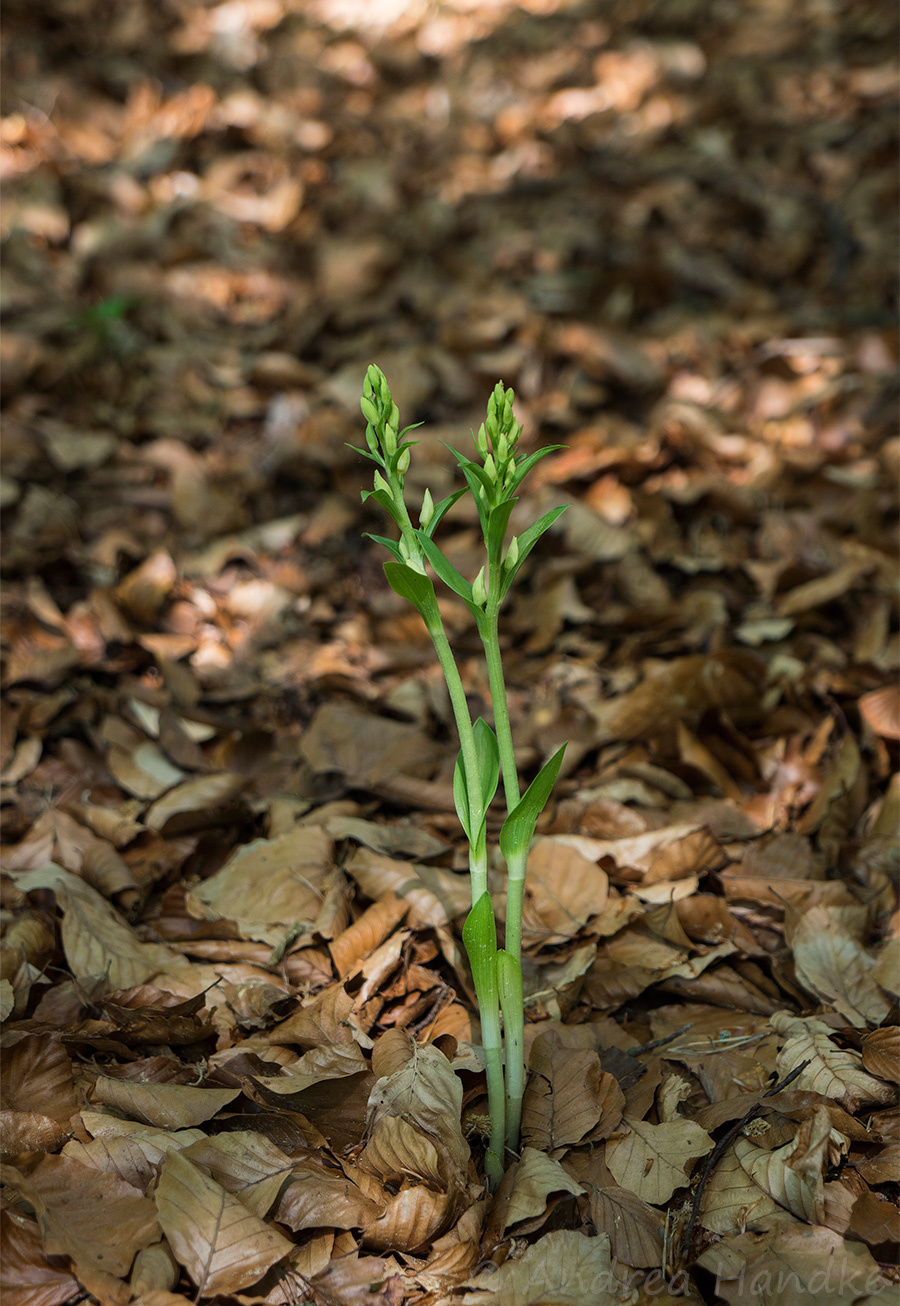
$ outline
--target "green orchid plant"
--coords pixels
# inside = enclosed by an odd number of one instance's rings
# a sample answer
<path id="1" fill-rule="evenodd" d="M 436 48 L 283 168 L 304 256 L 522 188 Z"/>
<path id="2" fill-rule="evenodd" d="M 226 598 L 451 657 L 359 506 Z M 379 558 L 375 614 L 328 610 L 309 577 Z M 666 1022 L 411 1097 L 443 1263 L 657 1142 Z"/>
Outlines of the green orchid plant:
<path id="1" fill-rule="evenodd" d="M 432 639 L 448 688 L 460 743 L 454 776 L 454 803 L 468 843 L 472 906 L 462 931 L 479 1007 L 491 1122 L 484 1167 L 489 1185 L 494 1188 L 504 1173 L 506 1155 L 518 1153 L 524 1080 L 524 1006 L 521 955 L 522 912 L 527 858 L 537 822 L 551 792 L 563 759 L 565 744 L 552 756 L 522 794 L 515 759 L 498 632 L 500 608 L 526 558 L 566 508 L 556 507 L 507 545 L 508 526 L 519 485 L 536 463 L 558 446 L 547 447 L 522 458 L 517 452 L 521 430 L 513 414 L 514 392 L 498 383 L 489 399 L 486 418 L 474 439 L 477 461 L 453 450 L 466 485 L 435 504 L 427 488 L 414 527 L 403 494 L 414 441 L 405 439 L 414 426 L 399 430 L 399 414 L 383 372 L 373 364 L 367 369 L 361 406 L 366 422 L 366 449 L 358 451 L 375 463 L 374 489 L 363 493 L 363 501 L 373 498 L 396 524 L 399 539 L 371 536 L 392 555 L 383 566 L 390 586 L 418 610 Z M 443 623 L 429 568 L 471 610 L 484 648 L 494 717 L 494 728 L 481 718 L 471 719 L 460 674 Z M 486 561 L 471 583 L 456 569 L 434 541 L 435 530 L 451 507 L 466 493 L 472 493 L 483 533 Z M 487 814 L 502 775 L 506 812 L 499 842 L 508 873 L 505 947 L 499 949 L 493 904 L 488 889 Z"/>

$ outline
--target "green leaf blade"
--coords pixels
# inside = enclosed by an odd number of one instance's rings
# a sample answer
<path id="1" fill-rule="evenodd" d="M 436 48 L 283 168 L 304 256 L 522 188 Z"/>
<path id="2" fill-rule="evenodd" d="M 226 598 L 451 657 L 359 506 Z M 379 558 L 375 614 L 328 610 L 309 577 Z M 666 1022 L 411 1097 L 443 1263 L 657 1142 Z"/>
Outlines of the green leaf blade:
<path id="1" fill-rule="evenodd" d="M 564 743 L 544 766 L 529 786 L 519 803 L 508 815 L 501 830 L 500 837 L 501 852 L 508 863 L 526 856 L 537 821 L 549 797 L 556 780 L 566 748 Z"/>
<path id="2" fill-rule="evenodd" d="M 542 517 L 518 538 L 518 548 L 519 552 L 516 564 L 505 573 L 502 586 L 501 597 L 505 597 L 522 565 L 541 537 L 558 519 L 567 510 L 568 504 L 551 510 Z"/>
<path id="3" fill-rule="evenodd" d="M 427 609 L 436 604 L 434 586 L 428 577 L 418 572 L 402 561 L 394 561 L 384 563 L 384 571 L 389 584 L 396 593 L 411 603 L 424 617 Z M 390 547 L 392 542 L 384 541 Z"/>
<path id="4" fill-rule="evenodd" d="M 470 910 L 462 930 L 463 940 L 469 960 L 479 1005 L 483 1007 L 496 1006 L 499 1001 L 496 930 L 492 902 L 489 894 L 484 892 Z"/>
<path id="5" fill-rule="evenodd" d="M 420 541 L 427 558 L 437 574 L 452 591 L 469 603 L 472 603 L 472 586 L 445 556 L 431 538 L 424 532 L 420 530 L 415 530 L 416 535 Z"/>

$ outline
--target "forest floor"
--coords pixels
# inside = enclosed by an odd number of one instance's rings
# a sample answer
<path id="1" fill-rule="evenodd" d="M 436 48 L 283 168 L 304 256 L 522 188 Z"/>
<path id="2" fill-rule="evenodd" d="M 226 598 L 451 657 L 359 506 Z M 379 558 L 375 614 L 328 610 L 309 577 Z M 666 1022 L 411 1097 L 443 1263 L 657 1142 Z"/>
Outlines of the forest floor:
<path id="1" fill-rule="evenodd" d="M 900 990 L 896 368 L 896 14 L 876 0 L 596 0 L 386 0 L 6 0 L 2 115 L 4 713 L 1 724 L 4 1306 L 314 1303 L 318 1306 L 622 1306 L 652 1303 L 895 1303 L 900 1241 Z M 566 764 L 531 855 L 524 920 L 528 1080 L 521 1152 L 493 1197 L 480 1182 L 485 1105 L 477 1015 L 459 931 L 468 906 L 465 852 L 453 806 L 454 723 L 424 627 L 385 584 L 364 459 L 358 397 L 369 361 L 386 372 L 405 423 L 423 422 L 408 485 L 449 493 L 454 463 L 498 378 L 515 388 L 525 446 L 559 445 L 525 482 L 513 529 L 571 504 L 529 560 L 503 622 L 516 757 L 528 777 L 566 739 Z M 441 602 L 474 713 L 491 710 L 471 614 L 451 595 Z M 463 503 L 447 518 L 442 546 L 471 578 L 478 531 Z"/>

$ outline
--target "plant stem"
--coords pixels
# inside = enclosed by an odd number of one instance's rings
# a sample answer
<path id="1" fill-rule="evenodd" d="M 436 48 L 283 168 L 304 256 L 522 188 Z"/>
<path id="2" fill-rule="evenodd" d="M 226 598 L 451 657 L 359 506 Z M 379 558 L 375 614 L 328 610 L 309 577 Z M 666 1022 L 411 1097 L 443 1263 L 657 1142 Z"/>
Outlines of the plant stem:
<path id="1" fill-rule="evenodd" d="M 506 1110 L 499 1002 L 495 995 L 495 1001 L 480 1007 L 481 1035 L 485 1055 L 489 1110 L 491 1123 L 490 1137 L 485 1157 L 485 1171 L 492 1187 L 496 1187 L 503 1176 L 505 1168 L 504 1162 L 506 1139 Z"/>
<path id="2" fill-rule="evenodd" d="M 494 597 L 494 591 L 499 592 L 499 567 L 491 569 L 491 587 L 482 630 L 482 641 L 485 653 L 494 718 L 494 725 L 498 743 L 506 804 L 508 814 L 517 805 L 520 795 L 499 641 L 499 599 Z"/>
<path id="3" fill-rule="evenodd" d="M 483 818 L 481 793 L 478 780 L 479 766 L 473 728 L 461 678 L 435 601 L 434 610 L 426 615 L 426 624 L 445 678 L 456 723 L 467 781 L 467 789 L 472 829 L 479 829 Z M 487 868 L 486 847 L 482 857 L 470 844 L 470 868 L 473 905 L 487 890 Z"/>

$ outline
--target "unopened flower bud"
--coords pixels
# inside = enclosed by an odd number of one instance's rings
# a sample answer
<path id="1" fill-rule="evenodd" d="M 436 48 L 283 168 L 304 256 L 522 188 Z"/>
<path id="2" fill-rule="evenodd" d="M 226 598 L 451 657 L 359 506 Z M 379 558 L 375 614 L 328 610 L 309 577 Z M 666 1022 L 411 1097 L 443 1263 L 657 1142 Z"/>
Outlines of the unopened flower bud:
<path id="1" fill-rule="evenodd" d="M 377 424 L 379 417 L 376 405 L 370 397 L 364 394 L 360 400 L 360 407 L 362 412 L 368 423 Z"/>
<path id="2" fill-rule="evenodd" d="M 500 435 L 496 451 L 497 455 L 497 459 L 500 464 L 504 464 L 507 461 L 509 453 L 509 447 L 506 433 L 505 432 Z"/>
<path id="3" fill-rule="evenodd" d="M 497 480 L 497 469 L 492 455 L 488 454 L 484 461 L 484 469 L 489 479 L 495 484 Z"/>
<path id="4" fill-rule="evenodd" d="M 366 429 L 366 433 L 365 437 L 368 448 L 371 453 L 377 455 L 379 452 L 379 448 L 376 433 L 372 424 L 368 423 Z"/>
<path id="5" fill-rule="evenodd" d="M 489 447 L 487 435 L 484 423 L 482 423 L 477 436 L 473 436 L 477 448 L 483 459 L 489 452 Z"/>
<path id="6" fill-rule="evenodd" d="M 405 475 L 409 468 L 410 464 L 410 449 L 407 444 L 402 450 L 398 459 L 397 466 L 397 471 L 401 476 Z"/>
<path id="7" fill-rule="evenodd" d="M 487 600 L 487 594 L 485 580 L 485 568 L 482 567 L 475 579 L 472 588 L 473 601 L 478 607 L 483 607 Z"/>
<path id="8" fill-rule="evenodd" d="M 374 474 L 374 481 L 375 489 L 385 491 L 389 496 L 393 497 L 390 485 L 377 469 Z"/>
<path id="9" fill-rule="evenodd" d="M 518 537 L 514 536 L 510 542 L 504 561 L 504 565 L 505 569 L 510 570 L 515 567 L 518 561 L 519 554 Z"/>
<path id="10" fill-rule="evenodd" d="M 434 515 L 434 505 L 432 496 L 430 490 L 426 488 L 424 495 L 419 517 L 420 526 L 424 531 L 428 527 Z"/>

